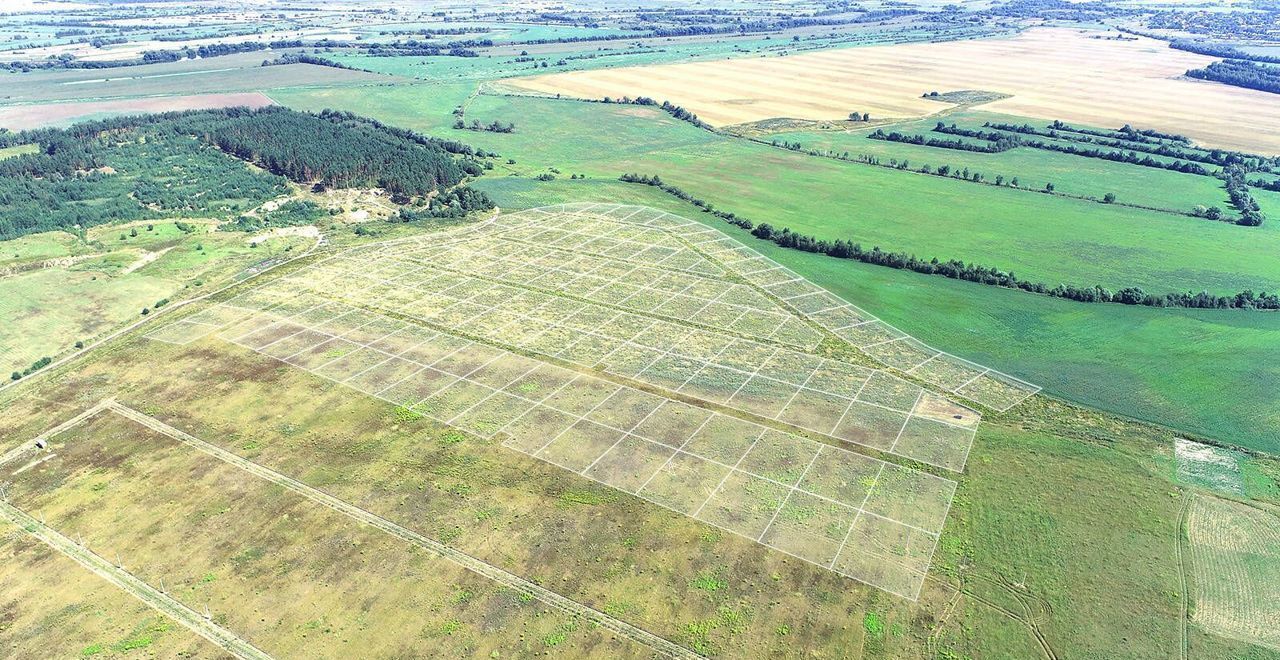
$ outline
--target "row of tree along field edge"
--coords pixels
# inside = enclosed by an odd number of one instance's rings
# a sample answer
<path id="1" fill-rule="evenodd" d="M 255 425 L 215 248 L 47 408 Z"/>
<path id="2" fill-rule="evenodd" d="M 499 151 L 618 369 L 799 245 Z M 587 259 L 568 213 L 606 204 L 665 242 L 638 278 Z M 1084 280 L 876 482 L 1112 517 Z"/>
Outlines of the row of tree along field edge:
<path id="1" fill-rule="evenodd" d="M 1155 307 L 1174 307 L 1219 309 L 1280 310 L 1280 294 L 1245 290 L 1230 296 L 1214 295 L 1206 292 L 1152 294 L 1137 287 L 1125 287 L 1115 291 L 1100 286 L 1084 287 L 1066 284 L 1050 285 L 1021 279 L 1011 272 L 990 266 L 966 263 L 960 260 L 922 259 L 911 253 L 886 251 L 877 246 L 869 250 L 852 241 L 819 239 L 765 223 L 759 224 L 730 212 L 723 211 L 675 186 L 663 182 L 660 177 L 628 173 L 619 177 L 622 182 L 650 185 L 690 203 L 732 224 L 749 231 L 758 238 L 769 240 L 782 247 L 823 254 L 828 256 L 984 284 L 1016 289 L 1049 296 L 1090 303 L 1114 303 Z"/>

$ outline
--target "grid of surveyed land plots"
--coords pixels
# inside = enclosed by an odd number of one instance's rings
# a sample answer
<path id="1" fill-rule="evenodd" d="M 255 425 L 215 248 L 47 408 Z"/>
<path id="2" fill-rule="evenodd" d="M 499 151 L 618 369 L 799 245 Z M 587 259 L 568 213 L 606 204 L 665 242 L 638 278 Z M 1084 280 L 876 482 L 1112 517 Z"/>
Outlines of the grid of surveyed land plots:
<path id="1" fill-rule="evenodd" d="M 919 593 L 956 485 L 949 479 L 783 431 L 787 425 L 949 469 L 962 470 L 979 418 L 975 412 L 892 374 L 807 354 L 823 337 L 806 319 L 750 284 L 712 253 L 685 239 L 688 226 L 649 208 L 608 206 L 532 210 L 458 230 L 354 249 L 153 332 L 151 338 L 182 344 L 209 333 L 483 437 L 502 436 L 504 445 L 909 599 Z M 685 401 L 717 403 L 729 410 L 715 410 Z"/>

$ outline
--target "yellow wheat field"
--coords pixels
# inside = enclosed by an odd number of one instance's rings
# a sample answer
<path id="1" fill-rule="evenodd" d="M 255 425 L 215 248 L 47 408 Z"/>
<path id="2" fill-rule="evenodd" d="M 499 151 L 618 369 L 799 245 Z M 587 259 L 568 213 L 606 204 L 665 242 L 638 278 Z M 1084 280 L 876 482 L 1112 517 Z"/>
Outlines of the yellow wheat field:
<path id="1" fill-rule="evenodd" d="M 923 92 L 974 89 L 1006 93 L 1012 97 L 985 105 L 992 111 L 1108 127 L 1126 124 L 1184 134 L 1207 146 L 1280 154 L 1280 95 L 1184 78 L 1184 72 L 1216 59 L 1168 48 L 1164 42 L 1143 38 L 1122 41 L 1097 38 L 1105 33 L 1040 27 L 1011 38 L 827 50 L 783 57 L 738 59 L 572 72 L 518 79 L 510 82 L 530 90 L 588 98 L 648 96 L 682 105 L 713 125 L 722 126 L 771 118 L 838 119 L 853 111 L 868 112 L 874 117 L 920 117 L 949 106 L 919 98 Z"/>

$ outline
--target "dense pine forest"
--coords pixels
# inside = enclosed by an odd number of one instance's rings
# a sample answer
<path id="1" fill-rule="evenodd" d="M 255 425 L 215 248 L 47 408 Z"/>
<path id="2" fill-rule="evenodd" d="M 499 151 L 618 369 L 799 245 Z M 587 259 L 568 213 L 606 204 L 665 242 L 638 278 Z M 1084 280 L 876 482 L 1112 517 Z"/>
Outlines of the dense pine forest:
<path id="1" fill-rule="evenodd" d="M 484 195 L 449 193 L 467 177 L 483 174 L 486 154 L 459 142 L 433 138 L 390 127 L 346 113 L 307 114 L 272 106 L 259 110 L 237 108 L 115 118 L 78 124 L 69 128 L 0 134 L 0 146 L 38 144 L 39 151 L 0 160 L 0 240 L 53 229 L 73 231 L 110 222 L 191 215 L 234 216 L 288 192 L 287 180 L 318 187 L 377 187 L 386 189 L 397 202 L 410 203 L 444 190 L 455 214 L 492 206 Z M 245 161 L 261 166 L 262 170 L 246 167 Z"/>
<path id="2" fill-rule="evenodd" d="M 1185 73 L 1190 77 L 1214 81 L 1245 88 L 1280 94 L 1280 67 L 1241 60 L 1226 60 L 1210 63 L 1206 68 L 1189 70 Z"/>

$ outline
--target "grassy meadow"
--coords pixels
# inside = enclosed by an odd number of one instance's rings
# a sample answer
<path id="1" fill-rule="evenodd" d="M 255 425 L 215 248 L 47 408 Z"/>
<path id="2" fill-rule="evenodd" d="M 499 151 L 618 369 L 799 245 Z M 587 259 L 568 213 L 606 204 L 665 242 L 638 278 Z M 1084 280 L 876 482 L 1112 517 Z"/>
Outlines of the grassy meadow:
<path id="1" fill-rule="evenodd" d="M 802 144 L 802 148 L 847 153 L 852 157 L 864 154 L 880 158 L 883 163 L 908 161 L 912 170 L 927 164 L 934 168 L 948 164 L 954 172 L 965 168 L 983 173 L 988 183 L 1001 174 L 1007 182 L 1016 176 L 1022 188 L 1040 192 L 1050 182 L 1058 193 L 1102 199 L 1107 193 L 1114 193 L 1118 202 L 1185 213 L 1197 205 L 1218 206 L 1229 212 L 1227 196 L 1219 179 L 1022 147 L 1000 153 L 981 153 L 869 139 L 865 137 L 874 128 L 853 130 L 788 131 L 762 136 L 764 140 Z M 963 110 L 916 121 L 896 123 L 886 129 L 913 135 L 954 138 L 931 132 L 938 121 L 980 131 L 984 122 L 1019 124 L 1028 123 L 1041 129 L 1047 125 L 1046 121 L 974 110 Z"/>
<path id="2" fill-rule="evenodd" d="M 142 310 L 163 299 L 193 296 L 215 287 L 245 266 L 309 243 L 309 239 L 287 236 L 271 238 L 251 248 L 244 233 L 206 231 L 209 225 L 195 224 L 195 233 L 181 232 L 173 222 L 154 221 L 92 228 L 83 239 L 61 232 L 47 232 L 0 243 L 0 269 L 12 271 L 0 278 L 0 314 L 9 321 L 0 330 L 0 374 L 24 369 L 43 356 L 54 357 L 73 348 L 77 340 L 87 343 L 120 325 L 137 319 Z"/>

